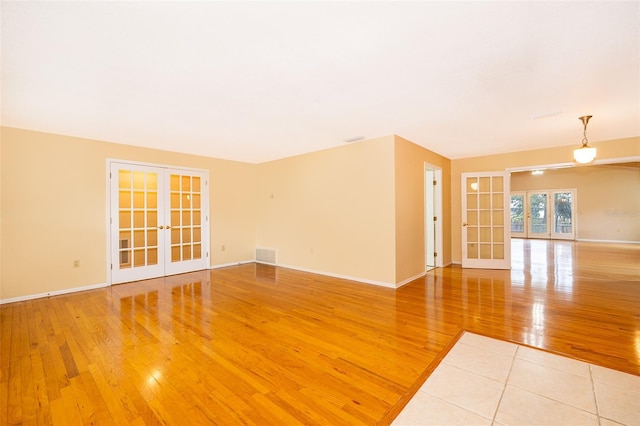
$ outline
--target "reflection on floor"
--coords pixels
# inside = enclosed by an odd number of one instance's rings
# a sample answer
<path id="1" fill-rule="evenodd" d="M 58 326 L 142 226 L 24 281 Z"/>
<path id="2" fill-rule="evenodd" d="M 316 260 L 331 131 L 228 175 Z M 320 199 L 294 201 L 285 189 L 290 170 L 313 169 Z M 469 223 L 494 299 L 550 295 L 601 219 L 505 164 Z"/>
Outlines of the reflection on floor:
<path id="1" fill-rule="evenodd" d="M 522 346 L 469 333 L 465 333 L 391 425 L 397 426 L 436 425 L 606 425 L 640 425 L 640 376 L 623 373 Z"/>

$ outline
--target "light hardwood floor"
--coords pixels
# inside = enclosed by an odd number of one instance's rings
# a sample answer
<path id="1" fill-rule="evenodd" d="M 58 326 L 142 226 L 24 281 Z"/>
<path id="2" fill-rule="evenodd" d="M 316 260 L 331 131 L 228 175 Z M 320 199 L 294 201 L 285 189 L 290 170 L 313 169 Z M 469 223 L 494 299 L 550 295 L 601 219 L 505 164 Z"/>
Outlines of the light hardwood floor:
<path id="1" fill-rule="evenodd" d="M 455 266 L 432 270 L 424 277 L 396 290 L 263 265 L 251 264 L 120 285 L 103 289 L 0 306 L 0 417 L 2 424 L 337 424 L 389 424 L 464 330 L 537 348 L 640 376 L 640 245 L 513 240 L 513 268 L 509 271 L 465 270 Z"/>

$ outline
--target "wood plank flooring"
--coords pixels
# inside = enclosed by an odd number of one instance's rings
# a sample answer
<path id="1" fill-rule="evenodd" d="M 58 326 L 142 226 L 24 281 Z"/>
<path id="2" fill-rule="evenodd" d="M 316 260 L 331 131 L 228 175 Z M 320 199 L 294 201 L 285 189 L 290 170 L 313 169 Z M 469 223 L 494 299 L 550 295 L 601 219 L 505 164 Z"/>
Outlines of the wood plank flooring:
<path id="1" fill-rule="evenodd" d="M 0 306 L 0 419 L 2 424 L 320 424 L 389 424 L 463 330 L 542 349 L 640 376 L 640 245 L 513 240 L 513 270 L 464 270 L 457 266 L 432 270 L 424 277 L 396 290 L 263 265 L 250 264 L 114 286 L 109 288 Z"/>

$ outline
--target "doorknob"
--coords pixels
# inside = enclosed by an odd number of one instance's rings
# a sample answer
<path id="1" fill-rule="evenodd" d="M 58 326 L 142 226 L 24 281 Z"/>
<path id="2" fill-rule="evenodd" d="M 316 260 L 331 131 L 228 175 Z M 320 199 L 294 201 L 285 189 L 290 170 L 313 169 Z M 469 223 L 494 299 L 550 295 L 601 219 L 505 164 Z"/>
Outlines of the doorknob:
<path id="1" fill-rule="evenodd" d="M 160 225 L 162 226 L 158 226 L 159 229 L 164 229 L 164 226 Z"/>
<path id="2" fill-rule="evenodd" d="M 467 226 L 469 224 L 465 222 L 464 221 L 462 225 L 465 226 Z"/>

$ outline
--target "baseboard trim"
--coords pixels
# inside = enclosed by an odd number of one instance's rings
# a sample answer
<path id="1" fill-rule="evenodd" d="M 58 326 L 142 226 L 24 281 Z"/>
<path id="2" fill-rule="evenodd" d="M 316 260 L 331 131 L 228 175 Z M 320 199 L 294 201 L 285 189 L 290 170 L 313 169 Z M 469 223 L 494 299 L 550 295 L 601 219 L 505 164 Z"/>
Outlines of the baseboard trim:
<path id="1" fill-rule="evenodd" d="M 609 240 L 589 239 L 584 239 L 580 238 L 582 239 L 577 239 L 574 241 L 585 242 L 608 243 L 629 244 L 640 244 L 640 241 L 619 240 Z"/>
<path id="2" fill-rule="evenodd" d="M 413 277 L 411 277 L 400 282 L 396 285 L 396 288 L 399 288 L 415 280 L 425 276 L 427 273 L 427 271 L 425 271 Z"/>
<path id="3" fill-rule="evenodd" d="M 5 304 L 25 301 L 37 299 L 54 296 L 62 295 L 84 291 L 97 289 L 102 288 L 109 287 L 109 283 L 101 283 L 97 284 L 85 286 L 47 292 L 43 293 L 34 294 L 5 299 L 0 299 L 0 305 Z"/>
<path id="4" fill-rule="evenodd" d="M 274 266 L 310 273 L 348 280 L 366 284 L 374 285 L 393 289 L 397 288 L 395 284 L 379 281 L 365 279 L 346 275 L 330 273 L 329 272 L 321 271 L 293 266 L 289 265 L 279 264 Z"/>
<path id="5" fill-rule="evenodd" d="M 229 267 L 232 266 L 237 266 L 246 264 L 255 263 L 255 259 L 249 259 L 251 260 L 246 260 L 227 263 L 223 264 L 212 265 L 208 268 L 211 270 Z"/>

